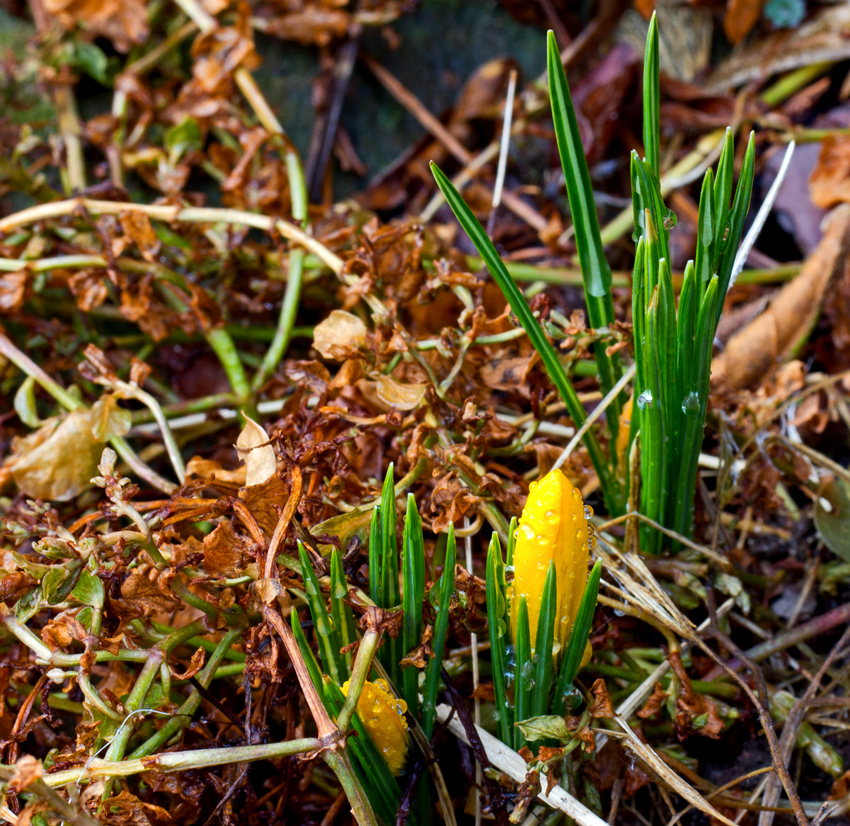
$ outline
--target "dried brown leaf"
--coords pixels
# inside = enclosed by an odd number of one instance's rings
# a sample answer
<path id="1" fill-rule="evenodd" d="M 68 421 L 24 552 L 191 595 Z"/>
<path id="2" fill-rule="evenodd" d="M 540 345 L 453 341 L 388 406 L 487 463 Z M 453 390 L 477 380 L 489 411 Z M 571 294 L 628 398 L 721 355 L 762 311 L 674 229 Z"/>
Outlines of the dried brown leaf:
<path id="1" fill-rule="evenodd" d="M 192 657 L 189 665 L 184 672 L 180 672 L 171 667 L 171 672 L 174 678 L 178 680 L 188 680 L 196 675 L 200 671 L 204 664 L 205 658 L 205 653 L 202 648 L 198 648 Z"/>
<path id="2" fill-rule="evenodd" d="M 235 533 L 230 522 L 222 522 L 211 533 L 204 537 L 203 543 L 204 555 L 204 569 L 209 575 L 227 577 L 239 576 L 244 574 L 246 567 L 250 560 L 250 549 L 251 543 L 243 537 Z"/>
<path id="3" fill-rule="evenodd" d="M 641 710 L 637 712 L 637 716 L 643 719 L 650 719 L 656 717 L 662 709 L 666 700 L 669 696 L 669 692 L 665 692 L 660 682 L 656 682 L 653 692 Z"/>
<path id="4" fill-rule="evenodd" d="M 340 310 L 332 310 L 328 317 L 317 325 L 314 330 L 314 347 L 325 358 L 341 361 L 357 356 L 367 344 L 368 338 L 368 331 L 363 321 L 358 317 L 346 311 Z"/>
<path id="5" fill-rule="evenodd" d="M 800 273 L 777 293 L 765 311 L 730 339 L 725 350 L 712 361 L 712 384 L 735 390 L 755 387 L 760 380 L 771 373 L 784 361 L 794 356 L 805 341 L 819 314 L 827 288 L 833 276 L 843 269 L 847 261 L 847 252 L 850 247 L 850 206 L 842 205 L 831 214 L 824 236 L 813 254 L 806 260 Z"/>
<path id="6" fill-rule="evenodd" d="M 422 384 L 407 384 L 398 382 L 388 376 L 381 376 L 377 381 L 377 395 L 387 406 L 400 410 L 412 410 L 419 406 L 425 397 L 426 385 Z"/>
<path id="7" fill-rule="evenodd" d="M 103 802 L 100 817 L 102 822 L 108 826 L 167 826 L 172 822 L 172 818 L 164 808 L 153 804 L 144 802 L 134 795 L 127 791 L 123 791 L 118 795 L 110 798 Z"/>
<path id="8" fill-rule="evenodd" d="M 245 415 L 246 423 L 237 439 L 236 446 L 239 458 L 244 461 L 246 468 L 245 484 L 249 486 L 260 485 L 266 482 L 277 474 L 277 463 L 274 448 L 269 442 L 269 438 L 263 427 Z"/>
<path id="9" fill-rule="evenodd" d="M 178 609 L 182 604 L 171 592 L 167 582 L 168 574 L 159 574 L 155 570 L 143 566 L 132 570 L 129 576 L 121 585 L 121 596 L 127 609 L 131 610 L 135 616 L 153 616 Z"/>
<path id="10" fill-rule="evenodd" d="M 49 14 L 55 16 L 69 32 L 82 22 L 88 32 L 97 35 L 101 35 L 111 40 L 117 49 L 122 52 L 128 52 L 132 44 L 142 44 L 149 35 L 148 15 L 145 0 L 44 0 L 44 10 Z"/>
<path id="11" fill-rule="evenodd" d="M 837 136 L 829 135 L 822 140 L 820 153 L 817 164 L 812 172 L 809 180 L 811 199 L 814 204 L 823 209 L 828 209 L 840 203 L 850 203 L 850 136 Z"/>
<path id="12" fill-rule="evenodd" d="M 616 715 L 616 713 L 605 683 L 604 679 L 600 678 L 593 683 L 591 690 L 594 699 L 588 710 L 591 716 L 595 718 L 602 718 L 613 719 Z"/>
<path id="13" fill-rule="evenodd" d="M 20 792 L 27 788 L 32 782 L 40 778 L 44 775 L 44 767 L 41 761 L 30 755 L 23 755 L 15 764 L 13 776 L 9 782 L 8 787 L 11 791 Z"/>
<path id="14" fill-rule="evenodd" d="M 95 475 L 102 448 L 102 442 L 97 441 L 92 431 L 90 411 L 75 410 L 45 424 L 37 431 L 24 438 L 15 440 L 13 446 L 14 453 L 7 462 L 11 469 L 13 479 L 22 492 L 31 497 L 54 501 L 68 501 L 90 486 L 90 480 Z"/>
<path id="15" fill-rule="evenodd" d="M 723 21 L 724 31 L 729 42 L 734 45 L 742 41 L 751 30 L 760 17 L 763 0 L 727 0 L 727 6 Z"/>
<path id="16" fill-rule="evenodd" d="M 19 312 L 24 301 L 28 276 L 24 270 L 15 272 L 8 272 L 0 275 L 0 314 L 11 314 Z"/>

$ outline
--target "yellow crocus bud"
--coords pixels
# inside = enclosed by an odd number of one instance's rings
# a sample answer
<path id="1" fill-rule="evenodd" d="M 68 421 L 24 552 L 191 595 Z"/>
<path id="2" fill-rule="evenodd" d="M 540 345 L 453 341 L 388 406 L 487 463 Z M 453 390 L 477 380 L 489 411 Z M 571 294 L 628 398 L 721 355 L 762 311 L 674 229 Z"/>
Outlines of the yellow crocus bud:
<path id="1" fill-rule="evenodd" d="M 393 696 L 386 681 L 379 679 L 372 682 L 366 680 L 357 704 L 357 715 L 377 748 L 382 753 L 393 776 L 399 776 L 404 768 L 409 744 L 408 726 L 404 715 L 407 710 L 407 705 L 404 700 Z M 350 681 L 346 681 L 342 687 L 342 692 L 347 696 Z"/>
<path id="2" fill-rule="evenodd" d="M 528 498 L 517 528 L 513 557 L 514 577 L 511 596 L 511 636 L 516 644 L 516 628 L 520 595 L 525 597 L 528 610 L 530 637 L 533 646 L 535 641 L 544 586 L 550 562 L 554 560 L 557 579 L 557 616 L 554 632 L 554 652 L 556 656 L 564 650 L 572 629 L 587 580 L 589 555 L 589 532 L 585 508 L 580 492 L 560 470 L 553 470 L 540 481 L 531 484 Z M 585 653 L 584 663 L 590 658 L 589 646 Z"/>

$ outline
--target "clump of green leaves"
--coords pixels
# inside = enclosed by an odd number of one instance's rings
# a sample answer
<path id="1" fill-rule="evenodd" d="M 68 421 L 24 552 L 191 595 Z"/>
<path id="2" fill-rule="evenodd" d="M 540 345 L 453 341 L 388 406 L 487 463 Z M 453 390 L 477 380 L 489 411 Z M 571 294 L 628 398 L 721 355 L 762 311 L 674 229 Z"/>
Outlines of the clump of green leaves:
<path id="1" fill-rule="evenodd" d="M 727 132 L 716 176 L 708 169 L 701 195 L 696 260 L 688 263 L 677 312 L 670 265 L 668 236 L 676 218 L 663 202 L 660 185 L 660 94 L 657 19 L 653 17 L 648 33 L 644 70 L 644 158 L 632 154 L 631 173 L 637 248 L 633 281 L 636 378 L 633 392 L 638 414 L 633 415 L 627 442 L 629 447 L 640 433 L 640 508 L 644 515 L 685 536 L 691 536 L 697 462 L 704 428 L 713 339 L 749 207 L 753 177 L 754 151 L 751 137 L 733 198 L 734 147 L 731 130 Z M 566 182 L 590 325 L 604 332 L 614 320 L 610 268 L 606 259 L 590 178 L 572 101 L 554 34 L 549 32 L 547 57 L 550 95 L 555 131 Z M 432 163 L 436 182 L 526 331 L 577 427 L 585 423 L 586 413 L 557 354 L 477 219 L 444 173 Z M 625 369 L 621 358 L 607 353 L 604 341 L 593 347 L 603 394 L 610 395 L 605 419 L 611 450 L 606 455 L 594 430 L 588 427 L 583 437 L 609 513 L 616 516 L 626 512 L 629 478 L 616 449 L 625 394 L 613 392 Z M 641 530 L 642 550 L 659 554 L 663 535 L 644 524 Z"/>
<path id="2" fill-rule="evenodd" d="M 405 701 L 408 713 L 415 719 L 429 740 L 436 720 L 436 704 L 449 626 L 449 611 L 455 586 L 456 540 L 451 526 L 446 537 L 444 571 L 429 593 L 434 610 L 434 631 L 430 641 L 431 655 L 423 673 L 413 666 L 402 669 L 401 661 L 420 645 L 423 631 L 423 605 L 425 598 L 425 554 L 422 521 L 414 497 L 408 494 L 400 554 L 397 539 L 397 519 L 393 468 L 391 464 L 384 481 L 380 502 L 373 508 L 369 536 L 369 597 L 376 606 L 387 611 L 403 610 L 402 629 L 399 636 L 386 638 L 377 653 L 377 659 L 395 694 Z M 299 544 L 299 556 L 305 584 L 305 596 L 316 632 L 320 663 L 313 654 L 294 611 L 292 615 L 293 630 L 313 679 L 330 715 L 335 718 L 340 712 L 345 698 L 341 687 L 351 676 L 351 654 L 349 646 L 358 640 L 351 607 L 348 602 L 349 590 L 338 549 L 332 551 L 330 562 L 330 600 L 326 599 L 306 549 Z M 356 715 L 352 721 L 358 736 L 349 740 L 357 773 L 375 811 L 385 822 L 392 823 L 401 800 L 401 790 L 382 755 Z M 419 823 L 428 822 L 430 809 L 426 796 L 420 796 L 422 804 L 416 807 Z M 369 680 L 384 678 L 373 668 Z"/>

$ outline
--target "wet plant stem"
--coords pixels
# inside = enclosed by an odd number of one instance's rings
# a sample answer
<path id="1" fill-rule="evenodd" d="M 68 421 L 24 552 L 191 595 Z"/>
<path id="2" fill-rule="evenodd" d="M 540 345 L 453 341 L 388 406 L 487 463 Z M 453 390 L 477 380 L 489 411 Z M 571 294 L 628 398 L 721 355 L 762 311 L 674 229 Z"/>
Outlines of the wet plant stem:
<path id="1" fill-rule="evenodd" d="M 371 668 L 373 656 L 380 642 L 380 633 L 370 629 L 364 635 L 360 642 L 350 678 L 348 692 L 344 703 L 337 719 L 337 727 L 343 736 L 347 733 L 358 702 Z"/>
<path id="2" fill-rule="evenodd" d="M 78 783 L 85 779 L 93 780 L 129 776 L 153 769 L 164 772 L 184 771 L 237 763 L 279 758 L 318 750 L 323 746 L 322 741 L 316 738 L 303 738 L 283 742 L 248 746 L 204 749 L 168 753 L 144 758 L 133 758 L 122 761 L 111 761 L 96 758 L 88 762 L 85 767 L 55 772 L 44 777 L 50 787 L 59 787 L 71 783 Z"/>
<path id="3" fill-rule="evenodd" d="M 129 723 L 132 716 L 141 709 L 154 681 L 159 673 L 163 655 L 160 651 L 152 650 L 149 655 L 124 706 L 127 713 L 127 717 L 117 731 L 108 748 L 105 759 L 111 761 L 122 761 L 135 727 Z M 101 800 L 106 800 L 111 796 L 113 781 L 107 781 Z"/>
<path id="4" fill-rule="evenodd" d="M 378 826 L 378 822 L 365 794 L 354 772 L 347 754 L 345 750 L 339 751 L 329 750 L 324 753 L 324 759 L 327 764 L 335 773 L 348 799 L 352 812 L 359 826 Z"/>
<path id="5" fill-rule="evenodd" d="M 168 742 L 171 738 L 190 723 L 201 702 L 201 696 L 197 690 L 193 690 L 188 699 L 182 704 L 173 717 L 155 734 L 135 749 L 129 758 L 134 759 L 146 757 Z M 197 680 L 204 688 L 208 688 L 225 654 L 240 636 L 242 632 L 238 630 L 231 630 L 226 633 L 219 642 L 215 650 L 210 656 L 204 668 L 197 676 Z"/>

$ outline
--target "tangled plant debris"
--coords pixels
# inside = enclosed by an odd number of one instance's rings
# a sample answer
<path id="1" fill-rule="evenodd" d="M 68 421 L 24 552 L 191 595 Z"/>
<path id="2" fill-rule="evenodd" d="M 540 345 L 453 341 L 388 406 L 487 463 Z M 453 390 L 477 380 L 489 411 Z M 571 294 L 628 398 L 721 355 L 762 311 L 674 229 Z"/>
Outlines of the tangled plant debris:
<path id="1" fill-rule="evenodd" d="M 458 92 L 448 112 L 432 111 L 428 64 L 404 72 L 425 14 L 458 14 L 426 48 L 440 70 L 440 45 L 461 30 L 478 60 L 465 8 L 391 1 L 267 3 L 32 0 L 0 11 L 13 40 L 2 64 L 0 139 L 0 579 L 0 815 L 7 823 L 161 826 L 224 823 L 557 823 L 842 822 L 850 808 L 848 718 L 850 335 L 847 7 L 813 3 L 648 4 L 480 4 L 474 13 L 533 41 L 540 72 L 549 28 L 548 77 L 518 77 L 510 60 L 483 55 L 469 77 L 443 76 Z M 647 394 L 687 407 L 688 296 L 720 269 L 725 280 L 745 221 L 730 197 L 733 177 L 759 206 L 792 139 L 799 145 L 773 216 L 736 281 L 713 298 L 698 375 L 699 427 L 679 446 L 675 430 L 648 433 Z M 313 134 L 302 142 L 265 70 L 281 51 L 317 56 Z M 659 282 L 682 339 L 650 343 L 683 372 L 656 377 L 643 336 Z M 375 176 L 362 160 L 403 115 L 428 133 Z M 365 135 L 348 103 L 379 87 L 380 114 Z M 652 494 L 651 462 L 687 479 L 666 502 Z M 481 224 L 475 257 L 441 194 L 469 228 Z M 362 175 L 355 198 L 340 198 L 341 173 Z M 644 85 L 639 51 L 649 31 Z M 633 295 L 631 273 L 650 270 Z M 638 254 L 623 240 L 637 226 Z"/>

